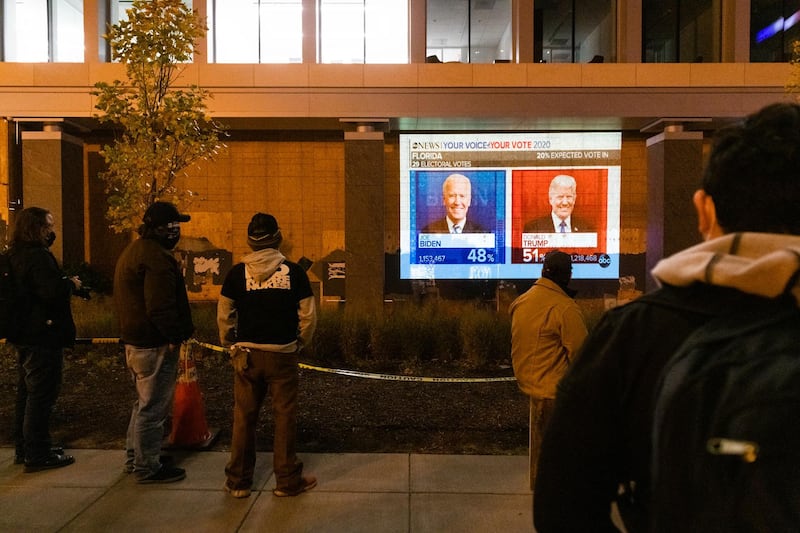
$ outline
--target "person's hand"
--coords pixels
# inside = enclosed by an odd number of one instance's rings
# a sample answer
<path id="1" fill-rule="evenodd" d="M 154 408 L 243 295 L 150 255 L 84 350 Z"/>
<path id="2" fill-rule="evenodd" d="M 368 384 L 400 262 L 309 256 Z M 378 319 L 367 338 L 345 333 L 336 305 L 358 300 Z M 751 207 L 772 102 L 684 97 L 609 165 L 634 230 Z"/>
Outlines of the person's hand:
<path id="1" fill-rule="evenodd" d="M 231 364 L 236 372 L 241 373 L 248 368 L 248 362 L 247 357 L 249 350 L 246 349 L 237 345 L 233 345 L 230 349 Z"/>
<path id="2" fill-rule="evenodd" d="M 81 289 L 82 285 L 82 283 L 79 277 L 77 276 L 73 276 L 69 278 L 72 283 L 73 283 L 75 291 Z"/>

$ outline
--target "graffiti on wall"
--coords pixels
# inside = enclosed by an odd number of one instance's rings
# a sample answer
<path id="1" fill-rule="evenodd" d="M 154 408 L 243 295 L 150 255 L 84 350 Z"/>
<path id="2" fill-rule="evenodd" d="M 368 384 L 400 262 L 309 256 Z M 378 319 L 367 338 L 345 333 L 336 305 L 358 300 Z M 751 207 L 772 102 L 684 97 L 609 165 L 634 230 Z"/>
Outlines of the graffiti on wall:
<path id="1" fill-rule="evenodd" d="M 176 254 L 181 262 L 187 288 L 190 293 L 200 293 L 213 286 L 221 286 L 232 265 L 232 252 L 214 246 L 207 238 L 182 238 L 176 250 Z"/>

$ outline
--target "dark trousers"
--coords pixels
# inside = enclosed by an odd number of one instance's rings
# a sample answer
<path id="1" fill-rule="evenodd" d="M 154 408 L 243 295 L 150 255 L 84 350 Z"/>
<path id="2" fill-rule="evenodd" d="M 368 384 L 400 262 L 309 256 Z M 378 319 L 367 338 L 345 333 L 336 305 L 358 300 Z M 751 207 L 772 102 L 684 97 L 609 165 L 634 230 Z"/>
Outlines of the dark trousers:
<path id="1" fill-rule="evenodd" d="M 293 490 L 300 485 L 303 465 L 296 457 L 296 419 L 299 376 L 297 355 L 251 350 L 248 354 L 248 368 L 241 373 L 234 371 L 234 408 L 231 456 L 225 470 L 229 488 L 242 489 L 252 487 L 256 456 L 256 429 L 260 410 L 266 395 L 270 393 L 274 421 L 273 464 L 276 480 L 276 488 Z"/>
<path id="2" fill-rule="evenodd" d="M 23 456 L 27 462 L 35 462 L 44 460 L 49 456 L 52 443 L 49 429 L 51 413 L 58 397 L 62 383 L 63 349 L 24 345 L 16 345 L 18 360 L 18 374 L 15 419 L 15 445 L 17 454 Z"/>
<path id="3" fill-rule="evenodd" d="M 530 429 L 529 450 L 530 472 L 529 480 L 530 484 L 530 489 L 534 491 L 534 487 L 537 473 L 537 465 L 541 449 L 544 433 L 552 416 L 555 404 L 555 399 L 536 398 L 530 397 Z"/>

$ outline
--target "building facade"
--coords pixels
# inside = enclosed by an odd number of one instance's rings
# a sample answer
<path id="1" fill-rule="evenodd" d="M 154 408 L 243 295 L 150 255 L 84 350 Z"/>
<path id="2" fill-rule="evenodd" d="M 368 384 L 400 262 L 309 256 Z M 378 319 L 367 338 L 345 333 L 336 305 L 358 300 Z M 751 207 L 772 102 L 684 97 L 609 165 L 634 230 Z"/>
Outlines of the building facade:
<path id="1" fill-rule="evenodd" d="M 193 8 L 210 20 L 211 31 L 180 78 L 185 85 L 196 84 L 211 92 L 210 113 L 230 130 L 222 156 L 191 171 L 183 186 L 196 192 L 183 248 L 195 298 L 214 299 L 225 266 L 247 251 L 244 237 L 250 216 L 258 210 L 273 213 L 282 225 L 288 258 L 312 260 L 311 279 L 324 286 L 328 263 L 347 264 L 346 293 L 366 307 L 378 307 L 395 288 L 394 255 L 400 246 L 399 134 L 416 132 L 617 131 L 622 133 L 620 232 L 621 275 L 635 275 L 638 289 L 648 286 L 647 265 L 697 240 L 689 194 L 699 182 L 704 151 L 714 130 L 767 104 L 792 98 L 784 89 L 793 67 L 786 59 L 794 29 L 791 15 L 800 9 L 791 2 L 626 0 L 587 3 L 576 0 L 467 0 L 467 44 L 449 47 L 431 34 L 440 22 L 437 0 L 409 0 L 406 5 L 406 62 L 370 63 L 367 39 L 361 60 L 324 62 L 323 0 L 300 0 L 300 52 L 284 63 L 270 63 L 267 53 L 242 63 L 222 46 L 221 2 L 194 0 Z M 51 209 L 62 226 L 56 252 L 66 262 L 86 262 L 109 273 L 127 237 L 110 233 L 104 222 L 104 184 L 96 177 L 103 164 L 98 152 L 112 134 L 94 118 L 94 83 L 126 78 L 123 66 L 109 61 L 102 29 L 124 2 L 82 1 L 83 61 L 62 61 L 52 45 L 47 62 L 14 61 L 7 38 L 0 70 L 0 137 L 4 141 L 0 150 L 0 230 L 13 220 L 14 210 L 33 204 Z M 482 16 L 496 8 L 507 18 L 497 44 L 470 48 L 480 35 Z M 765 38 L 761 26 L 768 7 L 780 13 L 781 26 Z M 587 31 L 581 17 L 591 5 L 600 7 Z M 567 16 L 568 37 L 559 36 L 550 26 Z M 482 62 L 474 51 L 492 50 L 494 61 Z M 679 14 L 664 28 L 662 12 Z"/>

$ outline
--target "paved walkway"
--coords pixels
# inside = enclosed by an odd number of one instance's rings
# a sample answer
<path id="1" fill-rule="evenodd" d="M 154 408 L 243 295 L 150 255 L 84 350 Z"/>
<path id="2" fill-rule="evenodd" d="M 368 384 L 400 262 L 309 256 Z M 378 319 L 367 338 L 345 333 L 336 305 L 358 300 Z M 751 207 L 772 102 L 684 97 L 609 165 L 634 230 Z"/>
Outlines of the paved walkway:
<path id="1" fill-rule="evenodd" d="M 222 491 L 227 453 L 211 451 L 174 453 L 178 465 L 187 469 L 187 478 L 179 483 L 138 486 L 132 476 L 122 473 L 123 452 L 119 450 L 67 450 L 76 457 L 76 464 L 56 470 L 25 474 L 21 466 L 13 464 L 13 449 L 0 448 L 0 531 L 29 532 L 207 532 L 326 532 L 367 533 L 400 532 L 423 533 L 468 532 L 533 532 L 531 513 L 532 496 L 527 482 L 527 456 L 428 455 L 416 454 L 301 454 L 307 471 L 317 476 L 319 483 L 314 490 L 293 498 L 275 498 L 270 491 L 274 486 L 270 453 L 259 454 L 254 492 L 249 498 L 236 500 Z"/>

